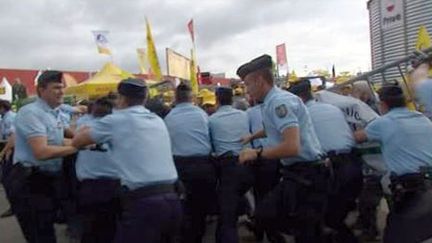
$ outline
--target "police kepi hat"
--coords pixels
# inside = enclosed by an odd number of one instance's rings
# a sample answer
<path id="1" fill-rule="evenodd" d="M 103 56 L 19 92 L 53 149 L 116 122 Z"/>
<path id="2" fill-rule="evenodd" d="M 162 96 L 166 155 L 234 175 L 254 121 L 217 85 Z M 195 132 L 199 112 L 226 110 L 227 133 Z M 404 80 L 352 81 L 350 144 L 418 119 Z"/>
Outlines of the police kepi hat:
<path id="1" fill-rule="evenodd" d="M 233 89 L 228 87 L 217 87 L 215 91 L 215 95 L 218 97 L 224 96 L 225 97 L 233 96 Z"/>
<path id="2" fill-rule="evenodd" d="M 312 90 L 310 81 L 307 79 L 303 79 L 305 80 L 301 80 L 290 85 L 290 86 L 288 89 L 288 91 L 296 95 L 307 92 L 311 92 L 311 90 Z"/>
<path id="3" fill-rule="evenodd" d="M 271 69 L 273 65 L 272 57 L 269 55 L 265 54 L 261 56 L 254 59 L 249 62 L 242 65 L 237 69 L 237 74 L 242 80 L 250 73 L 263 69 Z"/>
<path id="4" fill-rule="evenodd" d="M 124 96 L 134 98 L 145 98 L 147 94 L 147 86 L 144 80 L 133 78 L 128 78 L 121 81 L 118 86 L 118 93 Z"/>

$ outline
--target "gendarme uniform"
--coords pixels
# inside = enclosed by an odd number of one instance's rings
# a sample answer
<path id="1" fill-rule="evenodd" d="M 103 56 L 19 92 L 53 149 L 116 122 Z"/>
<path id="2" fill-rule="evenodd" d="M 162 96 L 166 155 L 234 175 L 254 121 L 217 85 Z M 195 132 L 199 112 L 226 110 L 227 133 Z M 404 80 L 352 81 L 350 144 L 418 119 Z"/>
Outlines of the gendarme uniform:
<path id="1" fill-rule="evenodd" d="M 388 169 L 393 175 L 391 178 L 392 199 L 393 203 L 388 218 L 384 238 L 384 242 L 420 242 L 431 237 L 432 233 L 429 226 L 432 225 L 432 208 L 430 202 L 432 199 L 432 191 L 429 185 L 425 180 L 422 168 L 431 171 L 432 165 L 432 122 L 419 112 L 410 111 L 404 107 L 393 108 L 386 114 L 369 123 L 365 130 L 368 140 L 380 142 L 385 163 Z M 398 87 L 386 87 L 386 89 L 379 94 L 385 96 L 402 96 L 402 90 Z"/>
<path id="2" fill-rule="evenodd" d="M 29 143 L 28 139 L 35 137 L 46 137 L 48 145 L 53 145 L 62 146 L 64 141 L 64 128 L 60 120 L 58 108 L 52 108 L 42 98 L 37 98 L 34 102 L 24 106 L 18 112 L 14 123 L 16 140 L 15 141 L 15 148 L 13 161 L 14 165 L 9 175 L 14 179 L 14 185 L 11 189 L 11 198 L 12 208 L 16 216 L 27 241 L 32 242 L 56 242 L 54 227 L 54 222 L 59 204 L 58 192 L 62 165 L 62 157 L 43 160 L 36 159 Z M 38 82 L 49 80 L 55 80 L 55 82 L 61 82 L 62 73 L 55 71 L 46 71 L 39 77 Z"/>
<path id="3" fill-rule="evenodd" d="M 300 141 L 300 150 L 298 156 L 287 158 L 280 158 L 283 167 L 283 180 L 268 194 L 261 204 L 257 205 L 256 216 L 267 229 L 274 229 L 290 231 L 290 226 L 297 228 L 295 234 L 296 242 L 313 242 L 318 241 L 320 236 L 318 230 L 322 218 L 323 210 L 326 199 L 326 176 L 319 162 L 322 154 L 321 147 L 317 138 L 307 109 L 300 98 L 277 87 L 273 87 L 264 97 L 262 109 L 263 124 L 269 148 L 277 146 L 282 142 L 282 134 L 285 129 L 298 128 Z M 241 78 L 245 78 L 248 74 L 260 70 L 271 70 L 272 64 L 271 56 L 263 55 L 243 65 L 236 72 Z M 286 217 L 282 215 L 297 215 L 298 217 Z M 313 185 L 314 190 L 308 189 L 308 185 Z M 281 189 L 285 193 L 280 193 Z"/>
<path id="4" fill-rule="evenodd" d="M 15 120 L 16 114 L 12 111 L 9 110 L 3 115 L 0 123 L 1 138 L 6 141 L 8 137 L 12 134 L 14 129 L 13 126 Z"/>
<path id="5" fill-rule="evenodd" d="M 194 105 L 190 102 L 182 102 L 177 104 L 167 115 L 164 120 L 170 135 L 175 164 L 181 180 L 185 186 L 186 194 L 186 199 L 184 205 L 184 226 L 182 229 L 182 242 L 201 242 L 205 231 L 206 223 L 205 219 L 214 204 L 215 199 L 216 179 L 216 173 L 210 157 L 212 148 L 210 140 L 208 120 L 208 115 L 200 108 Z M 192 91 L 189 86 L 181 84 L 176 89 L 177 94 L 181 93 L 191 95 Z"/>
<path id="6" fill-rule="evenodd" d="M 334 174 L 334 183 L 331 187 L 331 193 L 329 193 L 327 209 L 325 215 L 325 222 L 328 227 L 332 228 L 335 232 L 333 237 L 339 242 L 357 242 L 354 235 L 344 222 L 347 215 L 355 206 L 357 198 L 361 192 L 363 179 L 362 170 L 362 162 L 359 156 L 355 154 L 353 150 L 355 143 L 352 131 L 349 126 L 342 111 L 336 106 L 322 102 L 318 102 L 313 99 L 311 85 L 308 79 L 292 85 L 288 90 L 303 99 L 308 110 L 317 136 L 323 150 L 331 161 Z"/>
<path id="7" fill-rule="evenodd" d="M 239 210 L 239 204 L 245 192 L 251 187 L 253 180 L 253 174 L 250 167 L 238 164 L 238 156 L 243 147 L 240 139 L 249 134 L 248 117 L 246 112 L 235 109 L 229 104 L 219 105 L 219 107 L 216 112 L 210 116 L 209 123 L 210 133 L 215 155 L 217 156 L 216 161 L 220 174 L 218 192 L 218 196 L 220 211 L 220 215 L 216 235 L 216 241 L 219 243 L 238 243 L 237 219 Z M 218 101 L 222 96 L 228 99 L 233 96 L 233 92 L 231 88 L 221 87 L 215 91 Z"/>
<path id="8" fill-rule="evenodd" d="M 135 105 L 126 108 L 115 110 L 113 114 L 108 115 L 94 123 L 90 130 L 90 137 L 97 143 L 105 143 L 109 145 L 111 158 L 117 166 L 117 175 L 121 181 L 121 185 L 125 188 L 123 212 L 116 235 L 116 242 L 160 242 L 166 237 L 174 237 L 180 218 L 180 203 L 174 185 L 177 180 L 177 173 L 174 165 L 168 131 L 162 119 L 148 110 L 142 105 Z M 144 99 L 147 94 L 147 88 L 143 80 L 127 79 L 120 82 L 118 89 L 120 95 L 133 99 Z"/>
<path id="9" fill-rule="evenodd" d="M 416 96 L 420 103 L 424 105 L 425 109 L 425 112 L 429 118 L 432 118 L 432 79 L 425 79 L 416 84 L 415 89 Z"/>

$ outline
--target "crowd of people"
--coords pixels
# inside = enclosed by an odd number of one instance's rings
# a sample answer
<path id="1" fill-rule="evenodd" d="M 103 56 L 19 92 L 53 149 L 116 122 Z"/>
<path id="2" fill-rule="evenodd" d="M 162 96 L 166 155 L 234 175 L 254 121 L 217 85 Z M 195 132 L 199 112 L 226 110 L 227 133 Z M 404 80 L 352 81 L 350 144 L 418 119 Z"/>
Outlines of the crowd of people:
<path id="1" fill-rule="evenodd" d="M 238 243 L 238 217 L 247 213 L 257 242 L 287 242 L 285 235 L 292 235 L 297 243 L 338 242 L 349 243 L 361 240 L 345 222 L 348 213 L 357 209 L 360 213 L 359 221 L 365 234 L 375 241 L 378 234 L 376 226 L 376 207 L 383 195 L 380 183 L 382 176 L 390 179 L 390 185 L 385 189 L 390 210 L 383 238 L 384 242 L 418 242 L 432 237 L 432 192 L 430 179 L 432 167 L 432 122 L 420 112 L 408 110 L 403 90 L 395 83 L 385 83 L 376 94 L 363 82 L 355 83 L 348 94 L 364 102 L 381 115 L 365 126 L 353 128 L 347 121 L 344 111 L 334 105 L 317 101 L 309 80 L 301 80 L 284 89 L 275 86 L 271 56 L 263 55 L 240 66 L 237 71 L 247 90 L 247 99 L 232 87 L 215 87 L 215 102 L 197 102 L 190 85 L 182 83 L 176 87 L 174 104 L 170 107 L 156 101 L 147 102 L 148 88 L 143 80 L 131 78 L 121 80 L 116 93 L 76 106 L 63 105 L 63 74 L 58 71 L 44 71 L 37 80 L 38 99 L 21 108 L 15 116 L 8 101 L 0 101 L 1 135 L 7 142 L 1 153 L 2 158 L 3 184 L 12 209 L 3 216 L 15 214 L 27 242 L 43 243 L 56 242 L 54 223 L 67 223 L 81 242 L 173 242 L 196 243 L 203 242 L 209 215 L 217 215 L 216 243 Z M 381 145 L 383 171 L 371 172 L 357 144 L 375 141 Z M 420 99 L 430 99 L 432 93 L 423 88 Z M 431 80 L 421 81 L 422 87 L 432 84 Z"/>

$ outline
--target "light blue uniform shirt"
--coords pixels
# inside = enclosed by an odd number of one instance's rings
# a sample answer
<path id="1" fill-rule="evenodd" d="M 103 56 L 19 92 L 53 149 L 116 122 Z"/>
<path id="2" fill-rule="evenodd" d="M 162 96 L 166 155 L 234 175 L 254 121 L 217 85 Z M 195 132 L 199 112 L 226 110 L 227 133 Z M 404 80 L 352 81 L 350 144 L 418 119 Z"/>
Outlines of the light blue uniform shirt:
<path id="1" fill-rule="evenodd" d="M 416 86 L 415 91 L 417 98 L 420 102 L 420 103 L 424 105 L 425 107 L 426 112 L 430 115 L 432 114 L 432 81 L 431 79 L 427 79 L 422 81 Z"/>
<path id="2" fill-rule="evenodd" d="M 419 166 L 432 166 L 432 122 L 419 112 L 414 112 L 410 111 L 406 108 L 394 108 L 383 116 L 376 119 L 366 126 L 365 130 L 368 140 L 380 142 L 383 156 L 389 170 L 399 175 L 419 172 Z"/>
<path id="3" fill-rule="evenodd" d="M 201 156 L 210 155 L 211 151 L 211 147 L 208 123 L 208 115 L 200 108 L 191 103 L 185 102 L 176 105 L 164 119 L 171 139 L 173 155 L 178 156 Z"/>
<path id="4" fill-rule="evenodd" d="M 75 111 L 74 112 L 74 107 L 70 105 L 66 104 L 61 104 L 59 108 L 61 112 L 60 113 L 60 119 L 63 124 L 65 127 L 69 127 L 71 122 L 72 115 L 73 115 Z"/>
<path id="5" fill-rule="evenodd" d="M 13 111 L 9 111 L 4 114 L 0 123 L 1 134 L 1 138 L 5 140 L 6 139 L 12 134 L 14 129 L 13 126 L 16 116 L 16 115 Z"/>
<path id="6" fill-rule="evenodd" d="M 285 129 L 298 126 L 300 139 L 300 151 L 298 156 L 287 158 L 281 158 L 281 163 L 285 165 L 290 165 L 296 162 L 309 161 L 314 161 L 319 160 L 322 153 L 321 147 L 318 140 L 313 127 L 310 116 L 305 105 L 303 103 L 300 98 L 288 92 L 274 86 L 265 97 L 262 110 L 264 128 L 267 137 L 268 147 L 273 147 L 279 145 L 282 141 L 282 134 Z"/>
<path id="7" fill-rule="evenodd" d="M 62 158 L 57 158 L 41 161 L 35 158 L 28 142 L 29 138 L 42 136 L 47 138 L 48 145 L 63 145 L 64 135 L 64 128 L 59 118 L 59 108 L 53 109 L 43 100 L 38 98 L 34 102 L 24 106 L 18 112 L 15 121 L 15 132 L 16 138 L 14 156 L 14 163 L 20 162 L 23 166 L 36 166 L 45 171 L 56 172 L 61 170 Z"/>
<path id="8" fill-rule="evenodd" d="M 343 113 L 340 109 L 333 105 L 315 101 L 311 100 L 306 103 L 309 113 L 311 117 L 313 126 L 318 139 L 324 152 L 334 151 L 335 152 L 349 152 L 355 145 L 353 134 L 347 122 Z"/>
<path id="9" fill-rule="evenodd" d="M 88 124 L 86 123 L 92 122 L 94 118 L 93 115 L 89 114 L 84 114 L 84 115 L 78 118 L 76 122 L 76 124 L 77 128 L 78 128 L 82 126 Z"/>
<path id="10" fill-rule="evenodd" d="M 247 112 L 249 121 L 249 128 L 251 133 L 253 134 L 263 129 L 263 123 L 262 116 L 261 105 L 255 105 L 255 106 L 248 108 L 246 112 Z M 266 147 L 267 143 L 266 138 L 259 138 L 261 139 L 256 139 L 251 142 L 252 146 L 255 148 L 261 147 L 259 146 Z"/>
<path id="11" fill-rule="evenodd" d="M 249 129 L 249 123 L 247 113 L 243 111 L 235 109 L 229 105 L 219 107 L 217 111 L 209 117 L 209 121 L 210 133 L 212 141 L 215 154 L 218 156 L 230 151 L 235 155 L 239 155 L 244 146 L 241 142 L 241 138 L 245 136 L 250 134 Z"/>
<path id="12" fill-rule="evenodd" d="M 97 121 L 91 126 L 90 131 L 91 138 L 97 143 L 107 143 L 109 147 L 111 157 L 118 169 L 117 174 L 120 179 L 122 184 L 132 190 L 144 186 L 165 183 L 174 183 L 177 179 L 177 172 L 173 160 L 169 135 L 166 127 L 162 119 L 142 106 L 135 106 L 124 109 L 116 110 L 111 114 Z"/>
<path id="13" fill-rule="evenodd" d="M 118 178 L 117 173 L 118 167 L 111 158 L 111 152 L 108 145 L 103 143 L 102 147 L 108 151 L 101 151 L 83 150 L 79 151 L 76 162 L 76 170 L 77 178 L 81 181 L 85 179 L 110 178 Z M 99 118 L 89 118 L 85 122 L 81 123 L 81 126 L 87 126 L 91 127 Z"/>

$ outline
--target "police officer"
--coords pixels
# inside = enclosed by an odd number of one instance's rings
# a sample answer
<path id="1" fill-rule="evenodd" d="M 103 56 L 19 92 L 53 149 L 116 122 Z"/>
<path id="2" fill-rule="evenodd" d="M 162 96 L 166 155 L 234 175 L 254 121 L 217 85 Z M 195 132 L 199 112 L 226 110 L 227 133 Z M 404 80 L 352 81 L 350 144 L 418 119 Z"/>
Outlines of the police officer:
<path id="1" fill-rule="evenodd" d="M 232 108 L 233 96 L 233 89 L 225 87 L 218 87 L 215 92 L 218 108 L 216 112 L 210 116 L 209 121 L 210 134 L 212 139 L 212 143 L 216 157 L 216 162 L 219 169 L 219 180 L 218 197 L 220 212 L 216 235 L 216 241 L 219 243 L 235 243 L 239 241 L 237 230 L 237 221 L 239 209 L 239 205 L 244 195 L 253 182 L 253 174 L 251 168 L 237 163 L 239 154 L 243 147 L 240 138 L 249 134 L 248 119 L 246 112 Z"/>
<path id="2" fill-rule="evenodd" d="M 335 177 L 329 195 L 329 199 L 325 219 L 327 225 L 336 231 L 333 237 L 335 242 L 357 242 L 356 237 L 346 225 L 344 221 L 349 212 L 355 209 L 356 205 L 356 200 L 361 191 L 363 178 L 362 173 L 362 162 L 358 154 L 354 151 L 355 141 L 351 130 L 342 111 L 333 105 L 315 101 L 313 97 L 311 86 L 309 80 L 303 80 L 289 87 L 290 92 L 300 97 L 305 104 L 310 114 L 315 131 L 323 150 L 327 155 L 331 162 Z"/>
<path id="3" fill-rule="evenodd" d="M 191 87 L 185 84 L 180 84 L 176 90 L 175 98 L 176 102 L 175 106 L 164 119 L 170 135 L 173 153 L 176 166 L 179 176 L 185 187 L 186 191 L 186 198 L 184 206 L 185 216 L 183 225 L 182 242 L 189 243 L 200 243 L 205 232 L 206 216 L 215 205 L 216 173 L 210 155 L 212 150 L 209 133 L 208 116 L 202 109 L 192 104 L 193 95 Z"/>
<path id="4" fill-rule="evenodd" d="M 382 87 L 378 92 L 380 100 L 380 109 L 384 115 L 371 122 L 365 129 L 355 133 L 355 137 L 358 142 L 369 141 L 377 141 L 381 143 L 384 160 L 390 173 L 393 175 L 391 179 L 392 203 L 388 217 L 384 237 L 384 242 L 420 242 L 432 236 L 432 232 L 430 228 L 432 221 L 431 191 L 430 184 L 425 181 L 425 176 L 422 172 L 422 167 L 431 169 L 432 163 L 432 123 L 425 116 L 420 113 L 408 110 L 405 106 L 405 99 L 402 90 L 399 86 L 393 84 L 389 84 Z"/>
<path id="5" fill-rule="evenodd" d="M 110 156 L 110 147 L 106 144 L 99 144 L 84 150 L 81 150 L 78 154 L 75 166 L 77 178 L 79 182 L 78 191 L 78 213 L 81 217 L 83 227 L 81 238 L 81 242 L 113 242 L 116 229 L 116 225 L 119 214 L 119 206 L 120 180 L 117 174 L 118 168 Z M 90 126 L 103 117 L 111 113 L 113 108 L 113 103 L 104 97 L 96 100 L 92 106 L 91 115 L 81 125 L 78 129 L 83 126 Z"/>
<path id="6" fill-rule="evenodd" d="M 177 175 L 172 156 L 169 135 L 163 120 L 155 114 L 148 111 L 143 105 L 147 96 L 148 88 L 143 80 L 130 78 L 121 81 L 118 86 L 117 110 L 113 114 L 108 115 L 94 123 L 91 127 L 81 129 L 73 140 L 73 145 L 78 148 L 92 144 L 107 143 L 110 148 L 110 156 L 117 167 L 117 174 L 125 191 L 122 197 L 122 214 L 118 226 L 114 242 L 173 242 L 180 224 L 181 212 L 181 207 L 175 186 Z"/>
<path id="7" fill-rule="evenodd" d="M 276 186 L 280 179 L 280 175 L 279 171 L 280 165 L 279 160 L 275 159 L 271 160 L 267 160 L 261 159 L 261 161 L 255 163 L 253 167 L 254 177 L 254 181 L 253 188 L 255 203 L 259 203 L 265 196 L 268 193 Z M 248 115 L 249 121 L 249 125 L 250 133 L 253 134 L 263 129 L 263 122 L 261 111 L 261 104 L 253 100 L 251 103 L 251 107 L 246 111 Z M 267 237 L 270 242 L 285 242 L 283 236 L 276 232 L 264 232 L 260 225 L 256 225 L 255 221 L 255 234 L 258 240 L 262 241 L 264 237 L 264 233 L 266 233 Z M 267 147 L 267 138 L 259 138 L 251 141 L 252 148 L 258 149 Z"/>
<path id="8" fill-rule="evenodd" d="M 271 56 L 263 55 L 239 67 L 237 73 L 245 82 L 247 90 L 251 97 L 263 103 L 262 112 L 264 129 L 243 140 L 245 142 L 262 137 L 267 136 L 268 147 L 256 149 L 247 148 L 242 151 L 239 160 L 241 164 L 258 158 L 271 159 L 280 159 L 284 167 L 283 172 L 283 180 L 266 197 L 257 207 L 256 212 L 257 220 L 261 221 L 266 228 L 275 228 L 288 231 L 294 235 L 297 242 L 320 242 L 320 229 L 324 205 L 326 200 L 326 178 L 325 170 L 319 163 L 321 151 L 321 147 L 314 131 L 309 114 L 302 101 L 296 96 L 274 86 Z"/>
<path id="9" fill-rule="evenodd" d="M 64 139 L 64 129 L 59 118 L 59 112 L 57 108 L 62 104 L 64 86 L 61 72 L 55 71 L 46 71 L 39 76 L 37 89 L 38 97 L 34 102 L 21 108 L 16 116 L 15 127 L 16 143 L 14 157 L 14 165 L 10 176 L 14 179 L 12 187 L 12 207 L 27 241 L 32 242 L 56 242 L 55 232 L 53 226 L 58 205 L 57 196 L 58 185 L 62 166 L 62 157 L 75 153 L 77 149 L 70 145 L 70 141 Z"/>
<path id="10" fill-rule="evenodd" d="M 2 182 L 7 196 L 9 199 L 9 188 L 8 182 L 6 179 L 8 176 L 12 166 L 12 161 L 9 155 L 14 145 L 8 140 L 14 139 L 9 137 L 13 136 L 12 135 L 14 130 L 13 125 L 15 118 L 16 114 L 11 110 L 11 105 L 9 101 L 5 100 L 0 100 L 0 114 L 2 118 L 0 122 L 0 128 L 1 138 L 5 143 L 0 154 L 0 162 L 2 169 Z M 0 218 L 8 217 L 13 215 L 12 209 L 10 208 L 4 212 L 0 216 Z"/>

